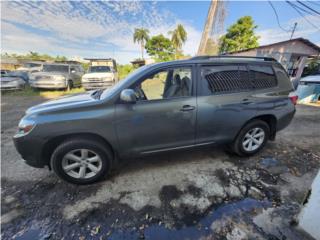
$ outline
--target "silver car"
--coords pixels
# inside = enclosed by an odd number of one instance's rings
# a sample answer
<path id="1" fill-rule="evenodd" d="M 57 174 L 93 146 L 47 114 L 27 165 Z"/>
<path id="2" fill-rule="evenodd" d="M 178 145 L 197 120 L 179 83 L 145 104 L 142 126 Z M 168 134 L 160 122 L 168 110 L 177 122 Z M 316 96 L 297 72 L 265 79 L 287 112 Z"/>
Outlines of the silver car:
<path id="1" fill-rule="evenodd" d="M 81 78 L 84 73 L 82 66 L 78 64 L 67 64 L 56 63 L 52 64 L 44 64 L 41 72 L 37 72 L 32 74 L 30 80 L 30 86 L 34 88 L 47 89 L 65 89 L 69 90 L 75 87 L 81 86 Z"/>
<path id="2" fill-rule="evenodd" d="M 12 71 L 14 72 L 1 73 L 0 90 L 20 90 L 24 88 L 26 86 L 28 79 L 26 74 L 22 72 L 16 71 Z"/>

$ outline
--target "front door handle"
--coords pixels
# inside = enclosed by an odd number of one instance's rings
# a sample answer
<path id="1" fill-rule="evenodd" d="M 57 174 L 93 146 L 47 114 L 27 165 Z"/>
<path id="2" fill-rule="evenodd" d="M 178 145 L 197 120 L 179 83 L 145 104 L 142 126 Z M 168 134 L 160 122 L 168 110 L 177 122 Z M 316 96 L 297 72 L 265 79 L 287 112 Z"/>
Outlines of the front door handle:
<path id="1" fill-rule="evenodd" d="M 179 110 L 182 111 L 191 111 L 195 109 L 195 107 L 190 105 L 185 105 Z"/>

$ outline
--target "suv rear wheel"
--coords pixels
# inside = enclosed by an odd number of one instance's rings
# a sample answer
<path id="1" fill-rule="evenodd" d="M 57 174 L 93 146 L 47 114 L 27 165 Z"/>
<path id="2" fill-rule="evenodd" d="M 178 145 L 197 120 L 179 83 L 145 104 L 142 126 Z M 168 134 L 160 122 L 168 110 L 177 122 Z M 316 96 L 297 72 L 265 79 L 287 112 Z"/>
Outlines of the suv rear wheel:
<path id="1" fill-rule="evenodd" d="M 268 124 L 266 122 L 259 120 L 253 120 L 247 124 L 243 127 L 234 141 L 232 145 L 232 149 L 237 155 L 242 156 L 249 156 L 253 155 L 261 150 L 265 145 L 269 138 L 270 133 L 270 129 Z"/>
<path id="2" fill-rule="evenodd" d="M 111 166 L 112 156 L 111 151 L 103 144 L 97 141 L 92 140 L 78 139 L 71 139 L 60 144 L 53 153 L 51 159 L 51 164 L 52 168 L 57 175 L 61 178 L 69 182 L 77 184 L 87 184 L 95 182 L 99 180 L 106 175 L 109 171 Z"/>

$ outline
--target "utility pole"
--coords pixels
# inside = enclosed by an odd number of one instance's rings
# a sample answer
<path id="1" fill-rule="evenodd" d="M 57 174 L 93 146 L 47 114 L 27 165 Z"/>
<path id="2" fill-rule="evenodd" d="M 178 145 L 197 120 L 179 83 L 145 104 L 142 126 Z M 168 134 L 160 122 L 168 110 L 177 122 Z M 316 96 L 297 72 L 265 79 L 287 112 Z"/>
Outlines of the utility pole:
<path id="1" fill-rule="evenodd" d="M 291 35 L 290 40 L 291 40 L 293 36 L 297 26 L 297 22 L 295 22 L 294 25 Z"/>
<path id="2" fill-rule="evenodd" d="M 212 29 L 215 17 L 217 12 L 218 0 L 211 0 L 210 8 L 209 9 L 206 22 L 205 24 L 204 31 L 203 31 L 200 43 L 198 50 L 197 55 L 204 55 L 208 40 L 210 36 Z"/>

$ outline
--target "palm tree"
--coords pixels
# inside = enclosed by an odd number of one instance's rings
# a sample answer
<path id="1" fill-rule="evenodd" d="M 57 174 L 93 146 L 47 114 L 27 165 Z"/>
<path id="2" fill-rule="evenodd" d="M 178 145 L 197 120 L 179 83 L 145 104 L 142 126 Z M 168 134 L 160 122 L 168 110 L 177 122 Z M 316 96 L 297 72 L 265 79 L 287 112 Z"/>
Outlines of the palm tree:
<path id="1" fill-rule="evenodd" d="M 140 28 L 135 28 L 133 38 L 134 43 L 136 43 L 136 42 L 141 44 L 141 51 L 142 59 L 144 59 L 143 52 L 144 54 L 144 46 L 146 42 L 149 38 L 148 33 L 149 35 L 149 31 L 148 29 Z"/>
<path id="2" fill-rule="evenodd" d="M 169 31 L 169 35 L 171 35 L 171 40 L 173 45 L 175 49 L 175 58 L 177 58 L 177 54 L 181 49 L 183 44 L 186 42 L 187 38 L 187 33 L 184 28 L 183 25 L 179 24 L 178 24 L 176 28 L 172 31 Z"/>

